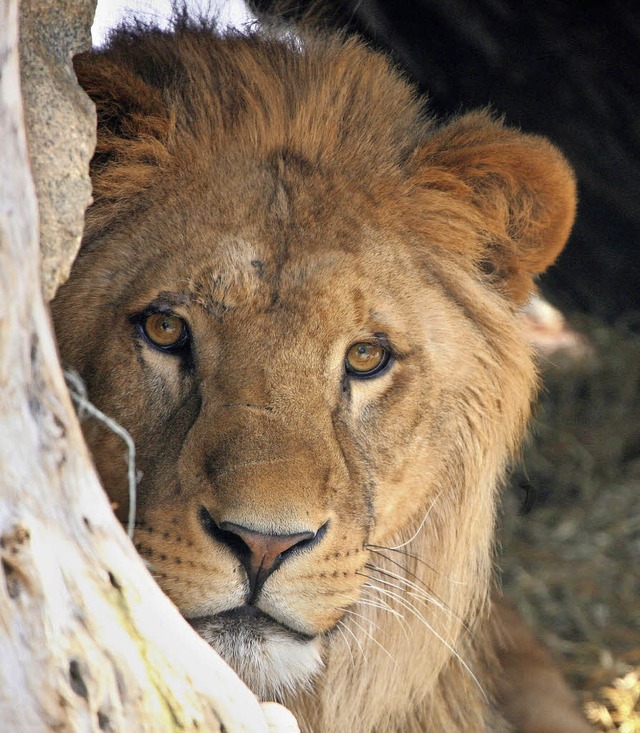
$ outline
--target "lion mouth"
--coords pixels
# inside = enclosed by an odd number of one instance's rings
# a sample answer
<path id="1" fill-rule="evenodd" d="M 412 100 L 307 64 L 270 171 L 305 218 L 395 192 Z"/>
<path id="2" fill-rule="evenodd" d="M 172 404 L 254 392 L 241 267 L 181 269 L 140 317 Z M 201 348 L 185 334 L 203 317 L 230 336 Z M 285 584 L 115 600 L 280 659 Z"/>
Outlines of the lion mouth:
<path id="1" fill-rule="evenodd" d="M 187 619 L 196 632 L 217 651 L 255 693 L 261 699 L 279 700 L 285 692 L 293 692 L 299 689 L 309 689 L 313 679 L 323 668 L 318 637 L 302 633 L 278 621 L 253 605 L 245 604 L 217 614 Z"/>
<path id="2" fill-rule="evenodd" d="M 277 620 L 254 605 L 246 604 L 215 614 L 187 619 L 190 625 L 202 636 L 207 637 L 217 632 L 224 635 L 236 633 L 245 637 L 252 637 L 257 641 L 262 641 L 267 637 L 276 634 L 280 635 L 284 633 L 297 640 L 305 642 L 312 641 L 315 637 L 292 628 L 286 624 Z"/>

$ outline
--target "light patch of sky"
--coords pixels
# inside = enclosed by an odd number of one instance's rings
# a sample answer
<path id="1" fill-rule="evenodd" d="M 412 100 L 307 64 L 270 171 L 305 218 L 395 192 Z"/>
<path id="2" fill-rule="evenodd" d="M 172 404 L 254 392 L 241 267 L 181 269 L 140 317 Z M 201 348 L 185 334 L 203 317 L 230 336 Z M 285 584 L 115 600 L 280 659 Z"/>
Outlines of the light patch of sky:
<path id="1" fill-rule="evenodd" d="M 93 45 L 98 46 L 105 42 L 107 32 L 126 17 L 133 15 L 145 20 L 153 21 L 162 27 L 166 26 L 168 20 L 171 15 L 171 0 L 98 0 L 92 32 Z M 242 0 L 213 0 L 209 1 L 187 0 L 187 7 L 197 12 L 202 11 L 207 15 L 214 15 L 222 27 L 229 26 L 240 28 L 247 23 L 251 22 L 253 18 Z"/>

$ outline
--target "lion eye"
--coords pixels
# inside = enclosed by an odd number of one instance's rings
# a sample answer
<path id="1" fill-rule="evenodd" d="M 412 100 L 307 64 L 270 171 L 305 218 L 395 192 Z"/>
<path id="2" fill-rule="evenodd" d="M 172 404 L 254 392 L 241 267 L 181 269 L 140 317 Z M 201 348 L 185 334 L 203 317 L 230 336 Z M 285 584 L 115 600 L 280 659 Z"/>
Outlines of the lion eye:
<path id="1" fill-rule="evenodd" d="M 185 322 L 180 318 L 171 314 L 161 313 L 155 313 L 145 317 L 141 324 L 145 336 L 150 343 L 160 349 L 170 351 L 174 351 L 185 344 L 187 337 L 187 330 Z"/>
<path id="2" fill-rule="evenodd" d="M 390 359 L 390 352 L 377 342 L 357 342 L 350 347 L 347 351 L 345 359 L 345 367 L 348 374 L 354 377 L 361 378 L 367 378 L 381 373 L 389 363 Z"/>

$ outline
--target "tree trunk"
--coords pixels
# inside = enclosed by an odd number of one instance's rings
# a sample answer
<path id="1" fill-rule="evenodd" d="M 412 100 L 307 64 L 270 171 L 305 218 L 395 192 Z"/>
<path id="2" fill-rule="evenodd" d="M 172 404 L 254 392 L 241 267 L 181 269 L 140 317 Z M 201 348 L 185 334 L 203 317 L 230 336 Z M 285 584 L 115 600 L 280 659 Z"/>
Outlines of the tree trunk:
<path id="1" fill-rule="evenodd" d="M 158 588 L 113 515 L 90 461 L 62 376 L 40 283 L 36 197 L 28 160 L 20 92 L 17 38 L 18 0 L 2 0 L 0 7 L 0 727 L 4 731 L 150 731 L 217 731 L 261 733 L 271 730 L 297 730 L 289 715 L 281 709 L 265 711 L 238 678 L 192 630 Z"/>

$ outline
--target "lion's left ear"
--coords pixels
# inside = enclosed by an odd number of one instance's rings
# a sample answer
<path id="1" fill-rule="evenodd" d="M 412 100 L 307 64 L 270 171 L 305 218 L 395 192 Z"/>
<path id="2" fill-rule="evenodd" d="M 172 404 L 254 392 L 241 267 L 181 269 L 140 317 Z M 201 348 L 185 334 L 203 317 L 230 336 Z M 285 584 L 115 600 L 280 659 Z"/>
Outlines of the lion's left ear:
<path id="1" fill-rule="evenodd" d="M 575 217 L 576 201 L 576 184 L 572 169 L 559 151 L 546 139 L 507 128 L 486 113 L 476 112 L 464 116 L 439 129 L 424 144 L 414 160 L 418 167 L 415 173 L 421 185 L 448 191 L 464 199 L 478 212 L 487 240 L 483 251 L 475 255 L 496 284 L 518 303 L 525 301 L 533 286 L 532 279 L 553 262 L 567 241 Z"/>

